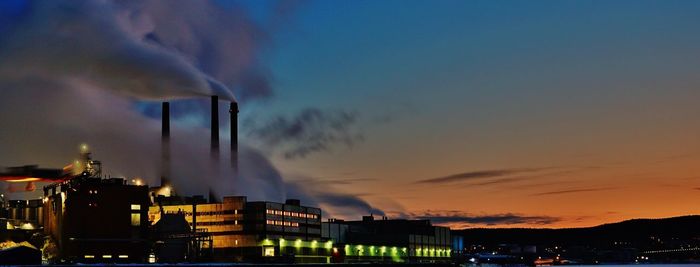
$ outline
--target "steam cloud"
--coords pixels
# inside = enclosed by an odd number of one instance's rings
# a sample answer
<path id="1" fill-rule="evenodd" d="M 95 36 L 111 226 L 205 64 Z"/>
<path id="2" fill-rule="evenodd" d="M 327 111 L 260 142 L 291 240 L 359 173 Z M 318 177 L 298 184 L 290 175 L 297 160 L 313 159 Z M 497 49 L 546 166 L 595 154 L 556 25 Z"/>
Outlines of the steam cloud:
<path id="1" fill-rule="evenodd" d="M 9 166 L 31 164 L 60 167 L 75 158 L 78 144 L 85 142 L 91 145 L 96 157 L 103 161 L 108 175 L 119 177 L 141 177 L 156 185 L 159 170 L 160 120 L 149 111 L 152 104 L 143 100 L 179 99 L 216 94 L 223 99 L 234 100 L 233 93 L 243 102 L 273 96 L 268 72 L 257 58 L 260 50 L 268 41 L 266 28 L 252 21 L 241 7 L 222 8 L 209 1 L 39 1 L 11 1 L 0 4 L 0 105 L 0 164 Z M 196 112 L 206 100 L 175 102 L 173 106 L 176 119 L 172 126 L 172 179 L 180 194 L 204 194 L 209 186 L 218 190 L 219 195 L 246 194 L 249 198 L 280 201 L 288 197 L 300 198 L 310 205 L 317 204 L 332 211 L 336 205 L 365 210 L 369 205 L 357 197 L 319 190 L 286 182 L 260 149 L 242 143 L 240 152 L 241 174 L 233 184 L 216 184 L 226 180 L 214 176 L 233 177 L 227 164 L 220 164 L 221 170 L 210 170 L 208 128 L 192 126 L 190 119 L 177 116 L 178 108 Z M 341 118 L 341 124 L 322 124 L 335 130 L 351 120 Z M 292 10 L 287 2 L 274 13 L 288 16 L 284 10 Z M 319 150 L 318 145 L 304 146 L 302 150 Z M 311 112 L 313 118 L 326 118 L 320 113 Z M 222 162 L 227 162 L 228 153 L 222 153 Z M 224 139 L 221 146 L 226 147 L 228 140 Z"/>
<path id="2" fill-rule="evenodd" d="M 283 156 L 288 159 L 301 157 L 302 158 L 314 152 L 329 150 L 332 145 L 341 144 L 351 147 L 357 141 L 362 140 L 362 136 L 358 133 L 354 133 L 352 127 L 355 123 L 358 116 L 354 113 L 339 111 L 334 112 L 324 111 L 313 108 L 307 108 L 291 119 L 281 116 L 274 119 L 265 125 L 259 126 L 251 125 L 249 135 L 267 145 L 271 148 L 281 148 Z"/>
<path id="3" fill-rule="evenodd" d="M 200 71 L 179 55 L 138 40 L 134 36 L 127 33 L 128 29 L 121 27 L 114 7 L 105 2 L 91 1 L 37 1 L 26 7 L 26 15 L 18 19 L 12 28 L 6 30 L 0 38 L 0 77 L 3 81 L 35 79 L 38 77 L 64 83 L 66 79 L 77 79 L 92 83 L 97 87 L 112 90 L 130 96 L 156 99 L 201 96 L 216 94 L 228 100 L 234 100 L 233 94 L 222 84 Z"/>

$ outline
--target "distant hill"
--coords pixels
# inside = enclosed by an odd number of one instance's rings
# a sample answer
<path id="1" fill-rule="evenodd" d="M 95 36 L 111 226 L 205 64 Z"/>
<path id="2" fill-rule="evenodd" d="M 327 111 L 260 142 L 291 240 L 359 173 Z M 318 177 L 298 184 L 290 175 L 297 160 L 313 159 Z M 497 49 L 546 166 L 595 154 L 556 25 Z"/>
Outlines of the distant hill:
<path id="1" fill-rule="evenodd" d="M 459 230 L 453 230 L 453 235 L 463 235 L 466 244 L 480 244 L 489 245 L 506 244 L 539 245 L 557 244 L 568 245 L 589 245 L 599 247 L 621 242 L 641 248 L 646 247 L 658 247 L 658 243 L 672 243 L 691 240 L 697 242 L 700 238 L 700 216 L 695 215 L 660 219 L 636 219 L 584 228 L 547 229 L 509 228 L 478 228 Z"/>

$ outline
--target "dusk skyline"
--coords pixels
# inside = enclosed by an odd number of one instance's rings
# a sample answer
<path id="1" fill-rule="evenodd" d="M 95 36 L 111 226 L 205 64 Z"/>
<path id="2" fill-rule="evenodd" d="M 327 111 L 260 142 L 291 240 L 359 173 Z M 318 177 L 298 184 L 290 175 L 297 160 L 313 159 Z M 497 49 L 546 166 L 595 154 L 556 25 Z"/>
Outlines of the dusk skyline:
<path id="1" fill-rule="evenodd" d="M 279 201 L 291 196 L 322 208 L 325 217 L 355 218 L 372 213 L 397 218 L 429 218 L 436 224 L 457 227 L 584 227 L 636 218 L 660 218 L 700 213 L 700 128 L 697 124 L 700 81 L 696 73 L 700 67 L 699 2 L 687 1 L 300 1 L 179 1 L 169 5 L 159 1 L 87 2 L 0 0 L 0 126 L 0 166 L 35 165 L 60 167 L 74 160 L 79 144 L 88 143 L 109 174 L 157 182 L 161 100 L 173 100 L 174 183 L 187 194 L 206 194 L 206 184 L 231 194 L 248 195 L 251 199 Z M 241 174 L 233 189 L 217 184 L 208 160 L 208 93 L 233 94 L 240 103 Z M 228 143 L 228 108 L 221 108 L 222 148 Z M 17 198 L 31 193 L 9 193 Z"/>

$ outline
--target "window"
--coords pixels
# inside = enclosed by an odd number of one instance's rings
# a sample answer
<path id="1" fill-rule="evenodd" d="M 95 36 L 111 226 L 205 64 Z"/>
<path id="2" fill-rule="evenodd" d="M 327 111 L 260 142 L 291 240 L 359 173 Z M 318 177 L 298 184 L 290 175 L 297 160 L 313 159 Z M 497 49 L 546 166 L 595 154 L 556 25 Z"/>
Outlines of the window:
<path id="1" fill-rule="evenodd" d="M 131 210 L 134 211 L 140 211 L 141 209 L 141 205 L 139 204 L 131 204 Z"/>
<path id="2" fill-rule="evenodd" d="M 131 213 L 131 226 L 140 226 L 141 224 L 141 214 L 137 213 L 133 213 L 132 215 Z"/>
<path id="3" fill-rule="evenodd" d="M 263 256 L 268 257 L 274 257 L 275 255 L 275 248 L 273 247 L 264 247 L 263 254 Z"/>

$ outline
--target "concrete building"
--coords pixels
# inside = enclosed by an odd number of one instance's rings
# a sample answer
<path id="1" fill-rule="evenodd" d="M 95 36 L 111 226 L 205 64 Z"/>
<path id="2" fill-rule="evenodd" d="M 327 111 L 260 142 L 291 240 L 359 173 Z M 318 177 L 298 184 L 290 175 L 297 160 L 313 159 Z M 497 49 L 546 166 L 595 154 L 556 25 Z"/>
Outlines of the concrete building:
<path id="1" fill-rule="evenodd" d="M 147 217 L 150 204 L 147 186 L 127 185 L 124 179 L 114 178 L 104 179 L 83 175 L 67 181 L 50 185 L 44 188 L 43 211 L 43 222 L 44 232 L 56 242 L 59 249 L 59 258 L 69 262 L 103 263 L 120 262 L 145 262 L 147 258 L 149 226 Z"/>
<path id="2" fill-rule="evenodd" d="M 434 226 L 427 220 L 390 220 L 385 217 L 380 220 L 375 220 L 373 216 L 364 216 L 362 221 L 353 221 L 331 220 L 322 224 L 322 237 L 331 240 L 341 248 L 334 257 L 334 261 L 340 262 L 449 262 L 451 257 L 451 242 L 450 229 L 446 227 Z"/>
<path id="3" fill-rule="evenodd" d="M 302 206 L 298 200 L 289 200 L 284 203 L 259 201 L 255 202 L 248 202 L 246 197 L 237 196 L 233 197 L 224 197 L 221 202 L 207 203 L 201 198 L 165 197 L 156 197 L 156 204 L 149 209 L 149 220 L 153 223 L 157 223 L 160 219 L 162 212 L 167 213 L 183 213 L 188 223 L 198 231 L 204 231 L 212 235 L 214 260 L 221 261 L 305 262 L 329 262 L 333 244 L 321 239 L 321 210 L 317 208 Z"/>

